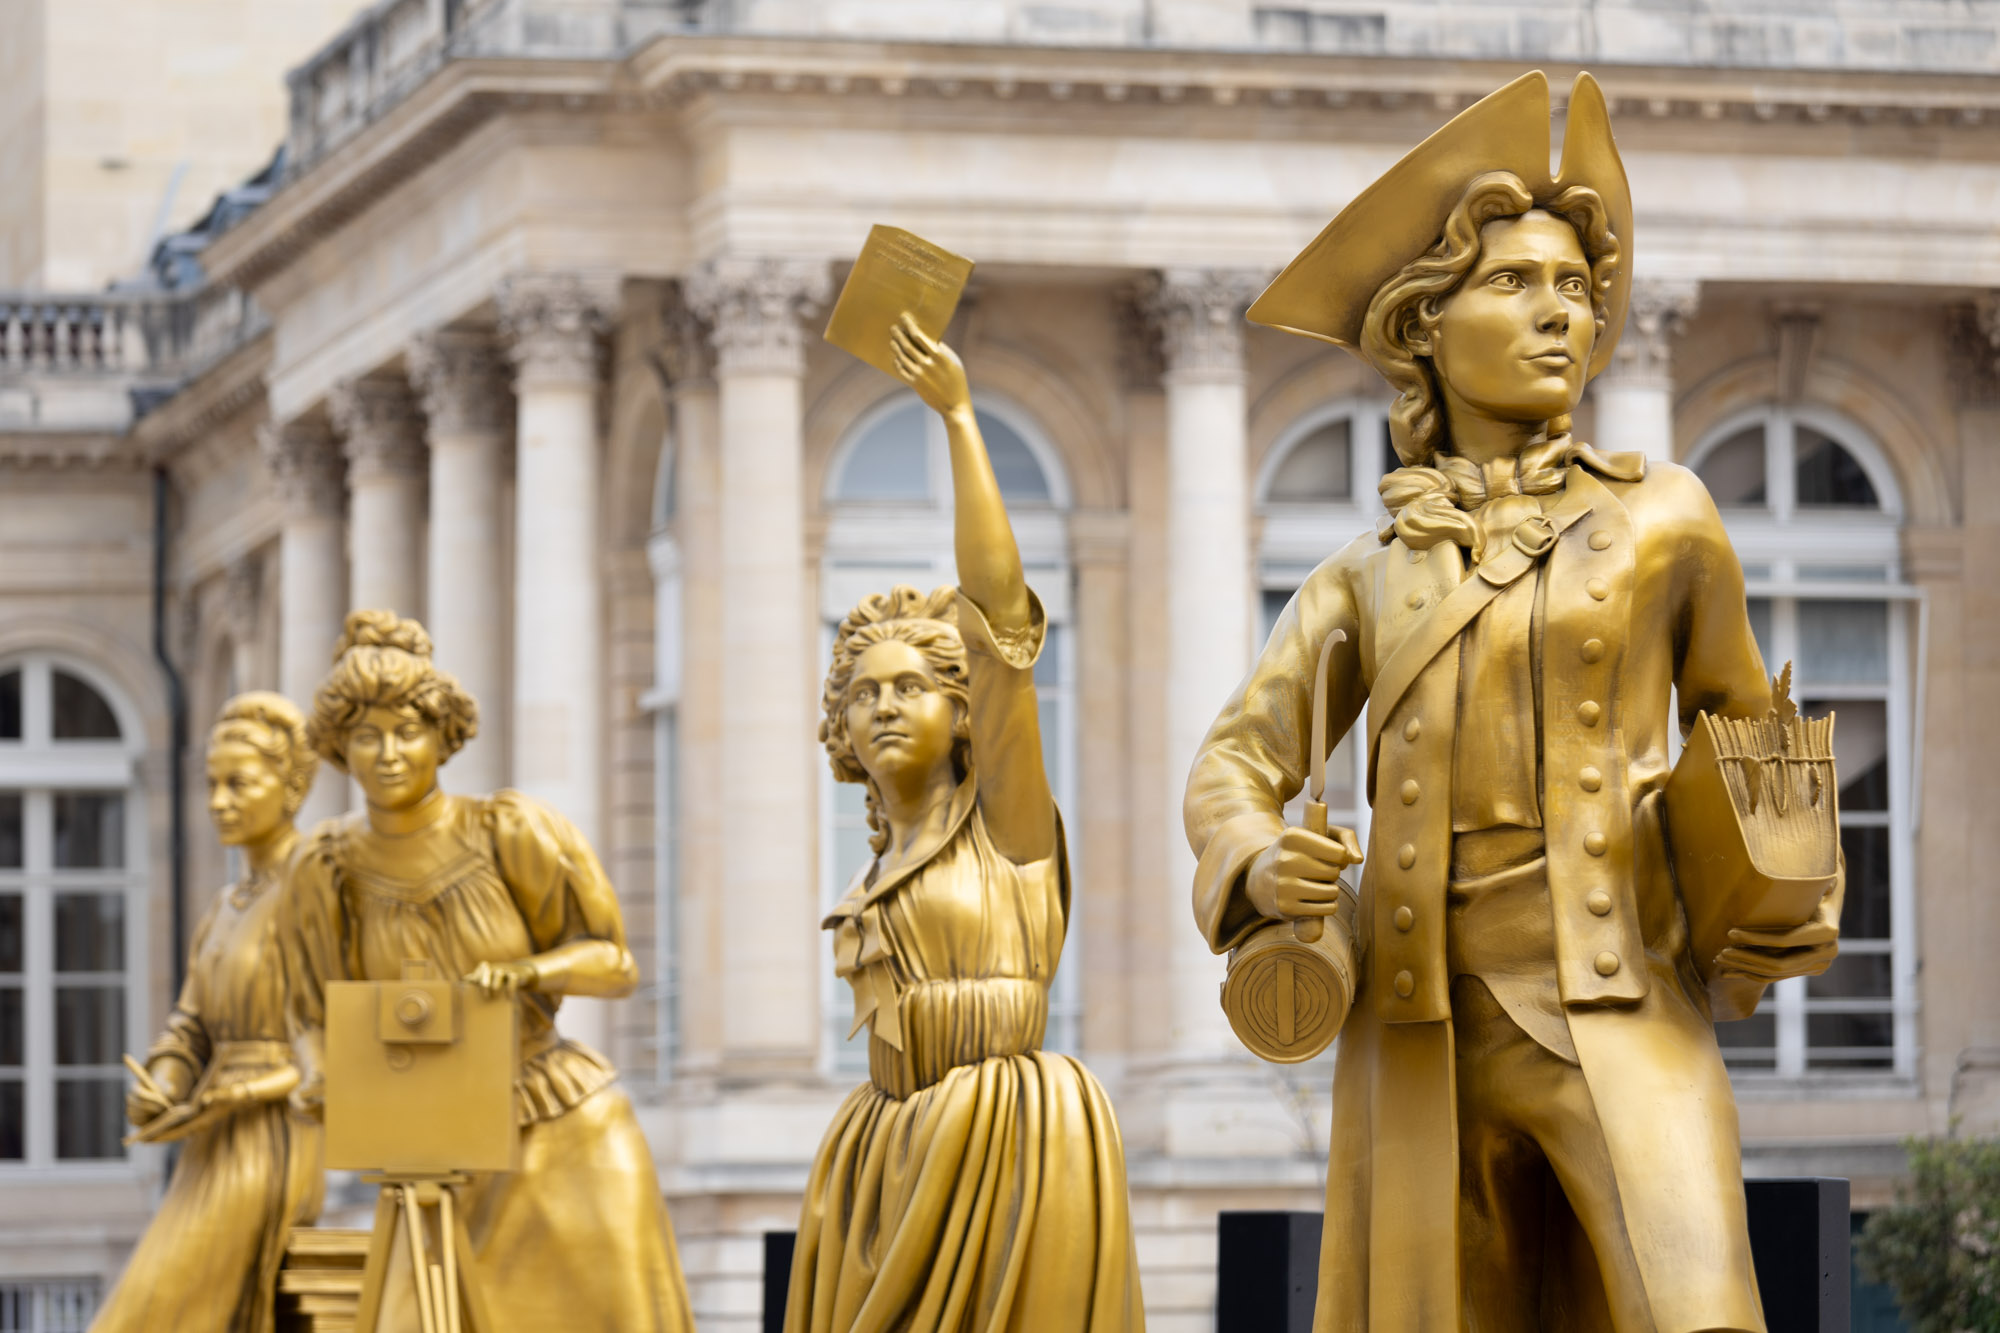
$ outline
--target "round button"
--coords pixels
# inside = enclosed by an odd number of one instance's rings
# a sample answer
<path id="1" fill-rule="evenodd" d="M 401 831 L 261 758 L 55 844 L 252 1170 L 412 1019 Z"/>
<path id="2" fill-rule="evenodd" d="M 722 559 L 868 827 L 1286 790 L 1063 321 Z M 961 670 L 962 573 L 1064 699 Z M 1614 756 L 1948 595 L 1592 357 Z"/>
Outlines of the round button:
<path id="1" fill-rule="evenodd" d="M 1586 902 L 1589 911 L 1593 914 L 1600 917 L 1608 915 L 1612 907 L 1612 902 L 1608 893 L 1601 889 L 1592 891 L 1588 896 Z"/>
<path id="2" fill-rule="evenodd" d="M 1406 596 L 1407 605 L 1413 609 L 1421 609 L 1425 604 L 1425 597 L 1422 592 L 1414 591 Z"/>
<path id="3" fill-rule="evenodd" d="M 1393 981 L 1394 990 L 1399 997 L 1407 999 L 1414 993 L 1414 977 L 1408 970 L 1398 971 Z"/>
<path id="4" fill-rule="evenodd" d="M 1399 848 L 1397 858 L 1400 868 L 1407 870 L 1412 867 L 1416 854 L 1414 846 L 1406 843 Z"/>
<path id="5" fill-rule="evenodd" d="M 1593 578 L 1586 582 L 1585 589 L 1591 598 L 1601 601 L 1608 597 L 1610 589 L 1608 584 L 1604 579 Z"/>
<path id="6" fill-rule="evenodd" d="M 1608 845 L 1605 835 L 1598 831 L 1591 831 L 1584 839 L 1584 847 L 1588 854 L 1595 856 L 1603 856 L 1606 852 Z"/>
<path id="7" fill-rule="evenodd" d="M 1420 784 L 1415 779 L 1406 779 L 1401 786 L 1400 793 L 1402 802 L 1406 805 L 1412 805 L 1419 799 L 1421 792 Z"/>
<path id="8" fill-rule="evenodd" d="M 1601 975 L 1608 977 L 1617 972 L 1620 966 L 1620 958 L 1614 953 L 1609 951 L 1599 952 L 1594 961 L 1595 970 Z"/>
<path id="9" fill-rule="evenodd" d="M 1597 702 L 1586 700 L 1577 707 L 1576 714 L 1580 722 L 1585 726 L 1594 727 L 1600 719 L 1602 712 L 1601 707 Z"/>
<path id="10" fill-rule="evenodd" d="M 1415 742 L 1421 734 L 1421 727 L 1418 718 L 1412 717 L 1405 724 L 1402 733 L 1406 742 Z"/>
<path id="11" fill-rule="evenodd" d="M 1602 783 L 1602 774 L 1595 766 L 1584 766 L 1579 773 L 1579 784 L 1584 791 L 1593 792 L 1600 790 Z"/>
<path id="12" fill-rule="evenodd" d="M 1414 914 L 1408 906 L 1399 906 L 1394 913 L 1394 922 L 1397 930 L 1407 932 L 1412 928 L 1414 923 Z"/>
<path id="13" fill-rule="evenodd" d="M 1601 639 L 1593 638 L 1587 640 L 1581 645 L 1580 652 L 1581 659 L 1588 664 L 1594 664 L 1602 660 L 1605 652 L 1605 645 Z"/>
<path id="14" fill-rule="evenodd" d="M 1603 551 L 1611 545 L 1612 539 L 1610 532 L 1602 530 L 1592 532 L 1589 536 L 1588 544 L 1591 549 L 1597 551 Z"/>

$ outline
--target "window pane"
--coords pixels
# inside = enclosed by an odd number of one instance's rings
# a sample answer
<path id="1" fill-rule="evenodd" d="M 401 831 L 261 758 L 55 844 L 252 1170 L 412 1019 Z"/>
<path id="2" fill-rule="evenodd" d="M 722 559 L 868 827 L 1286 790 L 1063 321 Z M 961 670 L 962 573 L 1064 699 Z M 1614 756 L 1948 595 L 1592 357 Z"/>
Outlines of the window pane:
<path id="1" fill-rule="evenodd" d="M 114 714 L 105 699 L 89 684 L 63 670 L 55 669 L 52 673 L 52 737 L 57 740 L 119 740 L 121 734 Z"/>
<path id="2" fill-rule="evenodd" d="M 921 500 L 930 497 L 926 435 L 927 421 L 926 408 L 913 400 L 877 422 L 855 446 L 844 466 L 836 492 L 840 500 L 857 501 L 882 500 Z"/>
<path id="3" fill-rule="evenodd" d="M 1880 827 L 1844 827 L 1841 831 L 1841 842 L 1846 860 L 1846 885 L 1841 924 L 1842 936 L 1849 939 L 1887 939 L 1891 929 L 1890 877 L 1889 872 L 1891 830 Z"/>
<path id="4" fill-rule="evenodd" d="M 1046 631 L 1044 647 L 1034 667 L 1033 675 L 1035 684 L 1041 687 L 1053 687 L 1060 684 L 1066 636 L 1061 626 L 1049 626 Z"/>
<path id="5" fill-rule="evenodd" d="M 23 739 L 22 710 L 22 674 L 19 669 L 0 672 L 0 741 Z"/>
<path id="6" fill-rule="evenodd" d="M 1797 604 L 1801 659 L 1797 665 L 1800 680 L 1818 684 L 1863 684 L 1886 683 L 1888 678 L 1888 605 L 1878 601 L 1836 601 L 1802 600 Z"/>
<path id="7" fill-rule="evenodd" d="M 1051 502 L 1052 495 L 1047 478 L 1030 448 L 1016 431 L 1004 421 L 989 413 L 981 411 L 975 414 L 1003 497 L 1011 502 Z"/>
<path id="8" fill-rule="evenodd" d="M 64 1160 L 116 1159 L 122 1157 L 123 1105 L 124 1090 L 122 1078 L 106 1079 L 61 1079 L 56 1083 L 57 1136 L 57 1157 Z"/>
<path id="9" fill-rule="evenodd" d="M 55 969 L 59 972 L 116 972 L 124 968 L 124 897 L 115 893 L 63 893 L 54 897 L 56 953 Z"/>
<path id="10" fill-rule="evenodd" d="M 1891 998 L 1893 992 L 1891 960 L 1887 954 L 1848 954 L 1841 955 L 1823 975 L 1808 979 L 1808 996 L 1812 998 Z"/>
<path id="11" fill-rule="evenodd" d="M 1819 1013 L 1806 1015 L 1808 1048 L 1880 1048 L 1879 1054 L 1867 1050 L 1836 1054 L 1817 1049 L 1808 1049 L 1808 1063 L 1818 1067 L 1873 1067 L 1890 1063 L 1890 1054 L 1893 1043 L 1893 1021 L 1888 1013 Z"/>
<path id="12" fill-rule="evenodd" d="M 834 855 L 835 901 L 844 893 L 853 876 L 874 861 L 874 853 L 870 845 L 871 832 L 865 826 L 837 828 L 834 835 Z"/>
<path id="13" fill-rule="evenodd" d="M 834 811 L 837 819 L 850 819 L 857 822 L 866 819 L 866 789 L 863 784 L 854 782 L 838 782 L 834 788 Z"/>
<path id="14" fill-rule="evenodd" d="M 17 1067 L 25 1064 L 25 1002 L 23 990 L 18 986 L 0 986 L 0 1066 Z"/>
<path id="15" fill-rule="evenodd" d="M 1325 503 L 1346 500 L 1351 496 L 1351 421 L 1343 419 L 1322 425 L 1292 446 L 1273 474 L 1266 499 L 1282 503 Z"/>
<path id="16" fill-rule="evenodd" d="M 24 1084 L 19 1079 L 0 1079 L 0 1161 L 19 1161 L 25 1158 Z"/>
<path id="17" fill-rule="evenodd" d="M 1747 600 L 1747 611 L 1750 625 L 1761 655 L 1765 660 L 1767 668 L 1772 666 L 1771 660 L 1772 618 L 1773 612 L 1770 598 L 1753 598 Z"/>
<path id="18" fill-rule="evenodd" d="M 1797 501 L 1800 505 L 1880 508 L 1879 499 L 1864 470 L 1848 451 L 1829 437 L 1811 427 L 1799 425 L 1795 429 Z"/>
<path id="19" fill-rule="evenodd" d="M 1743 1020 L 1718 1024 L 1715 1029 L 1717 1040 L 1727 1065 L 1734 1069 L 1775 1069 L 1775 1015 L 1765 1010 Z"/>
<path id="20" fill-rule="evenodd" d="M 1044 770 L 1053 795 L 1060 801 L 1064 794 L 1059 789 L 1062 771 L 1061 758 L 1061 705 L 1056 699 L 1044 698 L 1039 702 L 1038 712 Z"/>
<path id="21" fill-rule="evenodd" d="M 1765 442 L 1764 427 L 1760 424 L 1743 429 L 1718 446 L 1703 461 L 1696 471 L 1718 506 L 1761 507 L 1767 505 Z"/>
<path id="22" fill-rule="evenodd" d="M 24 969 L 24 900 L 20 894 L 0 894 L 0 973 L 21 973 Z"/>
<path id="23" fill-rule="evenodd" d="M 64 1066 L 117 1064 L 124 1049 L 124 988 L 120 986 L 57 986 L 55 990 L 56 1054 L 57 1063 Z"/>
<path id="24" fill-rule="evenodd" d="M 54 794 L 55 850 L 54 864 L 58 868 L 121 868 L 124 864 L 124 798 L 122 793 L 58 792 Z"/>
<path id="25" fill-rule="evenodd" d="M 0 792 L 0 869 L 20 869 L 24 864 L 24 796 L 18 792 Z"/>
<path id="26" fill-rule="evenodd" d="M 1803 713 L 1814 717 L 1835 713 L 1834 742 L 1837 776 L 1841 784 L 1840 805 L 1842 812 L 1887 811 L 1889 781 L 1887 704 L 1879 700 L 1847 700 L 1831 701 L 1807 699 L 1800 704 Z"/>
<path id="27" fill-rule="evenodd" d="M 1294 590 L 1286 589 L 1264 589 L 1261 595 L 1261 608 L 1260 637 L 1267 640 L 1277 620 L 1294 595 Z"/>

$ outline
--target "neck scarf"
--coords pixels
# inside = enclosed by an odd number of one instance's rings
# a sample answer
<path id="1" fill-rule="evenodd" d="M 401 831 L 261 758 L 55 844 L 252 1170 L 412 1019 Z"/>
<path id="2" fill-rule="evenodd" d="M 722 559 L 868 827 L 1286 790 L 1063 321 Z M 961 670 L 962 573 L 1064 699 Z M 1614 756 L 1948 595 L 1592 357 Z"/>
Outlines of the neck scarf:
<path id="1" fill-rule="evenodd" d="M 1518 456 L 1503 457 L 1483 465 L 1450 454 L 1434 453 L 1431 466 L 1405 467 L 1386 474 L 1378 487 L 1389 513 L 1377 528 L 1383 542 L 1399 536 L 1413 550 L 1425 550 L 1447 539 L 1469 548 L 1474 564 L 1482 560 L 1487 546 L 1482 525 L 1473 515 L 1488 503 L 1508 497 L 1538 497 L 1563 490 L 1571 464 L 1580 464 L 1617 481 L 1636 482 L 1645 474 L 1645 455 L 1636 453 L 1606 454 L 1565 434 L 1534 439 Z"/>

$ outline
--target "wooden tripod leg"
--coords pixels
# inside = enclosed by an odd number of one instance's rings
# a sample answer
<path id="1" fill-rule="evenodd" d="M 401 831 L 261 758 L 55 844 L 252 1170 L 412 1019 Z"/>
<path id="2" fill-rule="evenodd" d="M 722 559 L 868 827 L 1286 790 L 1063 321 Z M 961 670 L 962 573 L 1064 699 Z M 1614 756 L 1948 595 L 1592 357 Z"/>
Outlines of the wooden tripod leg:
<path id="1" fill-rule="evenodd" d="M 370 1242 L 364 1266 L 360 1299 L 355 1326 L 357 1333 L 376 1333 L 394 1237 L 398 1188 L 386 1183 L 378 1187 L 378 1199 Z"/>
<path id="2" fill-rule="evenodd" d="M 454 1206 L 452 1210 L 452 1237 L 440 1242 L 455 1247 L 457 1273 L 465 1311 L 464 1333 L 498 1333 L 498 1328 L 491 1317 L 475 1265 L 463 1208 Z"/>

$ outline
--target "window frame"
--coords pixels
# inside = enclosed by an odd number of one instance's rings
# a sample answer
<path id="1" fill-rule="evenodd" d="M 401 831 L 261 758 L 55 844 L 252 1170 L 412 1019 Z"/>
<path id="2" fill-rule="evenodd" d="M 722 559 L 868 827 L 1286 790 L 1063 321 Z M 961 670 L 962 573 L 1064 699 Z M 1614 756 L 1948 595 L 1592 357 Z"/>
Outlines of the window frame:
<path id="1" fill-rule="evenodd" d="M 116 1157 L 69 1159 L 57 1157 L 56 1084 L 61 1077 L 118 1078 L 122 1088 L 126 1078 L 122 1065 L 57 1066 L 55 1047 L 55 998 L 59 980 L 54 957 L 55 897 L 66 892 L 111 892 L 122 896 L 124 965 L 119 974 L 127 1050 L 150 1039 L 149 987 L 148 810 L 140 769 L 145 734 L 137 713 L 114 683 L 88 664 L 60 652 L 26 651 L 0 656 L 0 672 L 22 671 L 22 739 L 0 741 L 0 790 L 23 794 L 24 851 L 22 868 L 0 870 L 0 892 L 22 895 L 25 970 L 17 975 L 24 994 L 24 1063 L 17 1068 L 24 1087 L 24 1158 L 0 1162 L 0 1181 L 125 1178 L 141 1174 L 142 1154 L 123 1148 Z M 57 869 L 54 865 L 52 802 L 57 791 L 116 792 L 124 797 L 123 866 L 113 869 Z M 94 689 L 110 707 L 122 734 L 119 740 L 54 740 L 52 673 L 60 669 Z M 111 984 L 89 972 L 74 984 Z"/>

